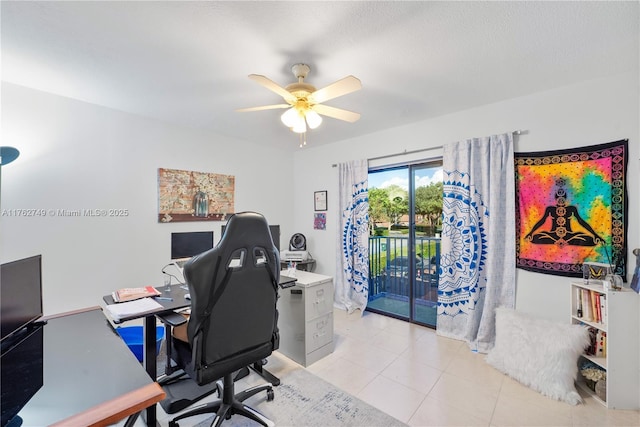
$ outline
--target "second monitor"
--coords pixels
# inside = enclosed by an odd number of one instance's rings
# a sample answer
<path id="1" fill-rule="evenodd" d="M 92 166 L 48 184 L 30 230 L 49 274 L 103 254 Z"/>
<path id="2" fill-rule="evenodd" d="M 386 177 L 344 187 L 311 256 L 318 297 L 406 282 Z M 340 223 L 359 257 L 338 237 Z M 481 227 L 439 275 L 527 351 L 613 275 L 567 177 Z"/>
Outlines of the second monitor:
<path id="1" fill-rule="evenodd" d="M 171 260 L 182 260 L 187 259 L 213 248 L 214 244 L 214 235 L 213 231 L 207 231 L 203 232 L 179 232 L 171 233 Z"/>

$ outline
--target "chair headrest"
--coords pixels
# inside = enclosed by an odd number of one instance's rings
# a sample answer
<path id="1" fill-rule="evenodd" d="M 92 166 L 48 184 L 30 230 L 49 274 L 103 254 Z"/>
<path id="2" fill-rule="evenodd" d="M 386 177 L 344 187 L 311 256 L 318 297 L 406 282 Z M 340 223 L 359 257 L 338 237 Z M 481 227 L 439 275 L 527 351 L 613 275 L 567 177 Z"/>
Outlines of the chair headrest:
<path id="1" fill-rule="evenodd" d="M 204 296 L 213 281 L 221 281 L 224 273 L 216 275 L 216 271 L 221 267 L 221 272 L 228 268 L 234 268 L 234 275 L 247 273 L 251 275 L 252 266 L 258 266 L 264 253 L 267 268 L 277 280 L 279 276 L 279 254 L 272 240 L 268 224 L 263 215 L 255 212 L 242 212 L 234 215 L 229 219 L 222 238 L 215 247 L 192 258 L 184 265 L 184 275 L 190 291 L 192 307 L 195 302 L 204 300 Z M 244 253 L 244 258 L 237 257 Z"/>
<path id="2" fill-rule="evenodd" d="M 220 255 L 225 258 L 232 253 L 239 247 L 262 247 L 269 251 L 275 248 L 267 221 L 263 215 L 255 212 L 243 212 L 235 214 L 229 219 L 222 237 L 217 246 Z"/>

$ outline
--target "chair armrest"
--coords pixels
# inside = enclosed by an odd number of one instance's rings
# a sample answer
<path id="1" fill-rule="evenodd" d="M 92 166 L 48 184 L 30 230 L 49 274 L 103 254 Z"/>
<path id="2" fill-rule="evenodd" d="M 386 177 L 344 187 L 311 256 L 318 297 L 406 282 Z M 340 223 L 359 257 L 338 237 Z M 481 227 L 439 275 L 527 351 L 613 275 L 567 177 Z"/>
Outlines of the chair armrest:
<path id="1" fill-rule="evenodd" d="M 169 325 L 174 327 L 183 324 L 187 322 L 187 318 L 180 313 L 172 312 L 157 314 L 156 317 L 162 322 Z"/>

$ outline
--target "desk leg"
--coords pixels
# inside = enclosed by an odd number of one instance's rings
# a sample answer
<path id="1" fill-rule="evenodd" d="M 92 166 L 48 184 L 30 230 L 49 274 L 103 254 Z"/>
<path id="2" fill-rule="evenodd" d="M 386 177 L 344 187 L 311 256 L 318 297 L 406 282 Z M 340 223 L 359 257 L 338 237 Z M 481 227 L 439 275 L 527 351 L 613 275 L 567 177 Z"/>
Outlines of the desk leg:
<path id="1" fill-rule="evenodd" d="M 143 361 L 146 371 L 153 381 L 156 381 L 157 373 L 156 328 L 156 320 L 154 315 L 144 317 L 144 345 L 143 350 L 144 352 Z M 147 426 L 157 426 L 156 405 L 154 404 L 146 409 L 146 420 Z"/>

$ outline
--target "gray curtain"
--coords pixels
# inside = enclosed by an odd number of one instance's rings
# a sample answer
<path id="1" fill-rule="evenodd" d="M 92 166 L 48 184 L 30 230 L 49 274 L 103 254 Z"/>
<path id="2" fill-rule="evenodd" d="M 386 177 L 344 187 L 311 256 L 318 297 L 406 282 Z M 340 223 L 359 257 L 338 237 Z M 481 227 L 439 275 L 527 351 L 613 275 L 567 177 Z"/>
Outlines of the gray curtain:
<path id="1" fill-rule="evenodd" d="M 513 137 L 511 133 L 446 144 L 443 148 L 443 225 L 442 232 L 437 327 L 437 334 L 466 341 L 473 350 L 485 353 L 492 349 L 495 338 L 495 308 L 502 306 L 513 308 L 515 304 L 515 189 L 513 146 Z"/>
<path id="2" fill-rule="evenodd" d="M 368 160 L 358 160 L 350 162 L 338 164 L 339 176 L 339 192 L 338 210 L 340 221 L 338 226 L 336 272 L 334 303 L 337 307 L 347 310 L 350 314 L 357 309 L 362 311 L 366 308 L 368 297 L 369 260 L 368 245 Z"/>

